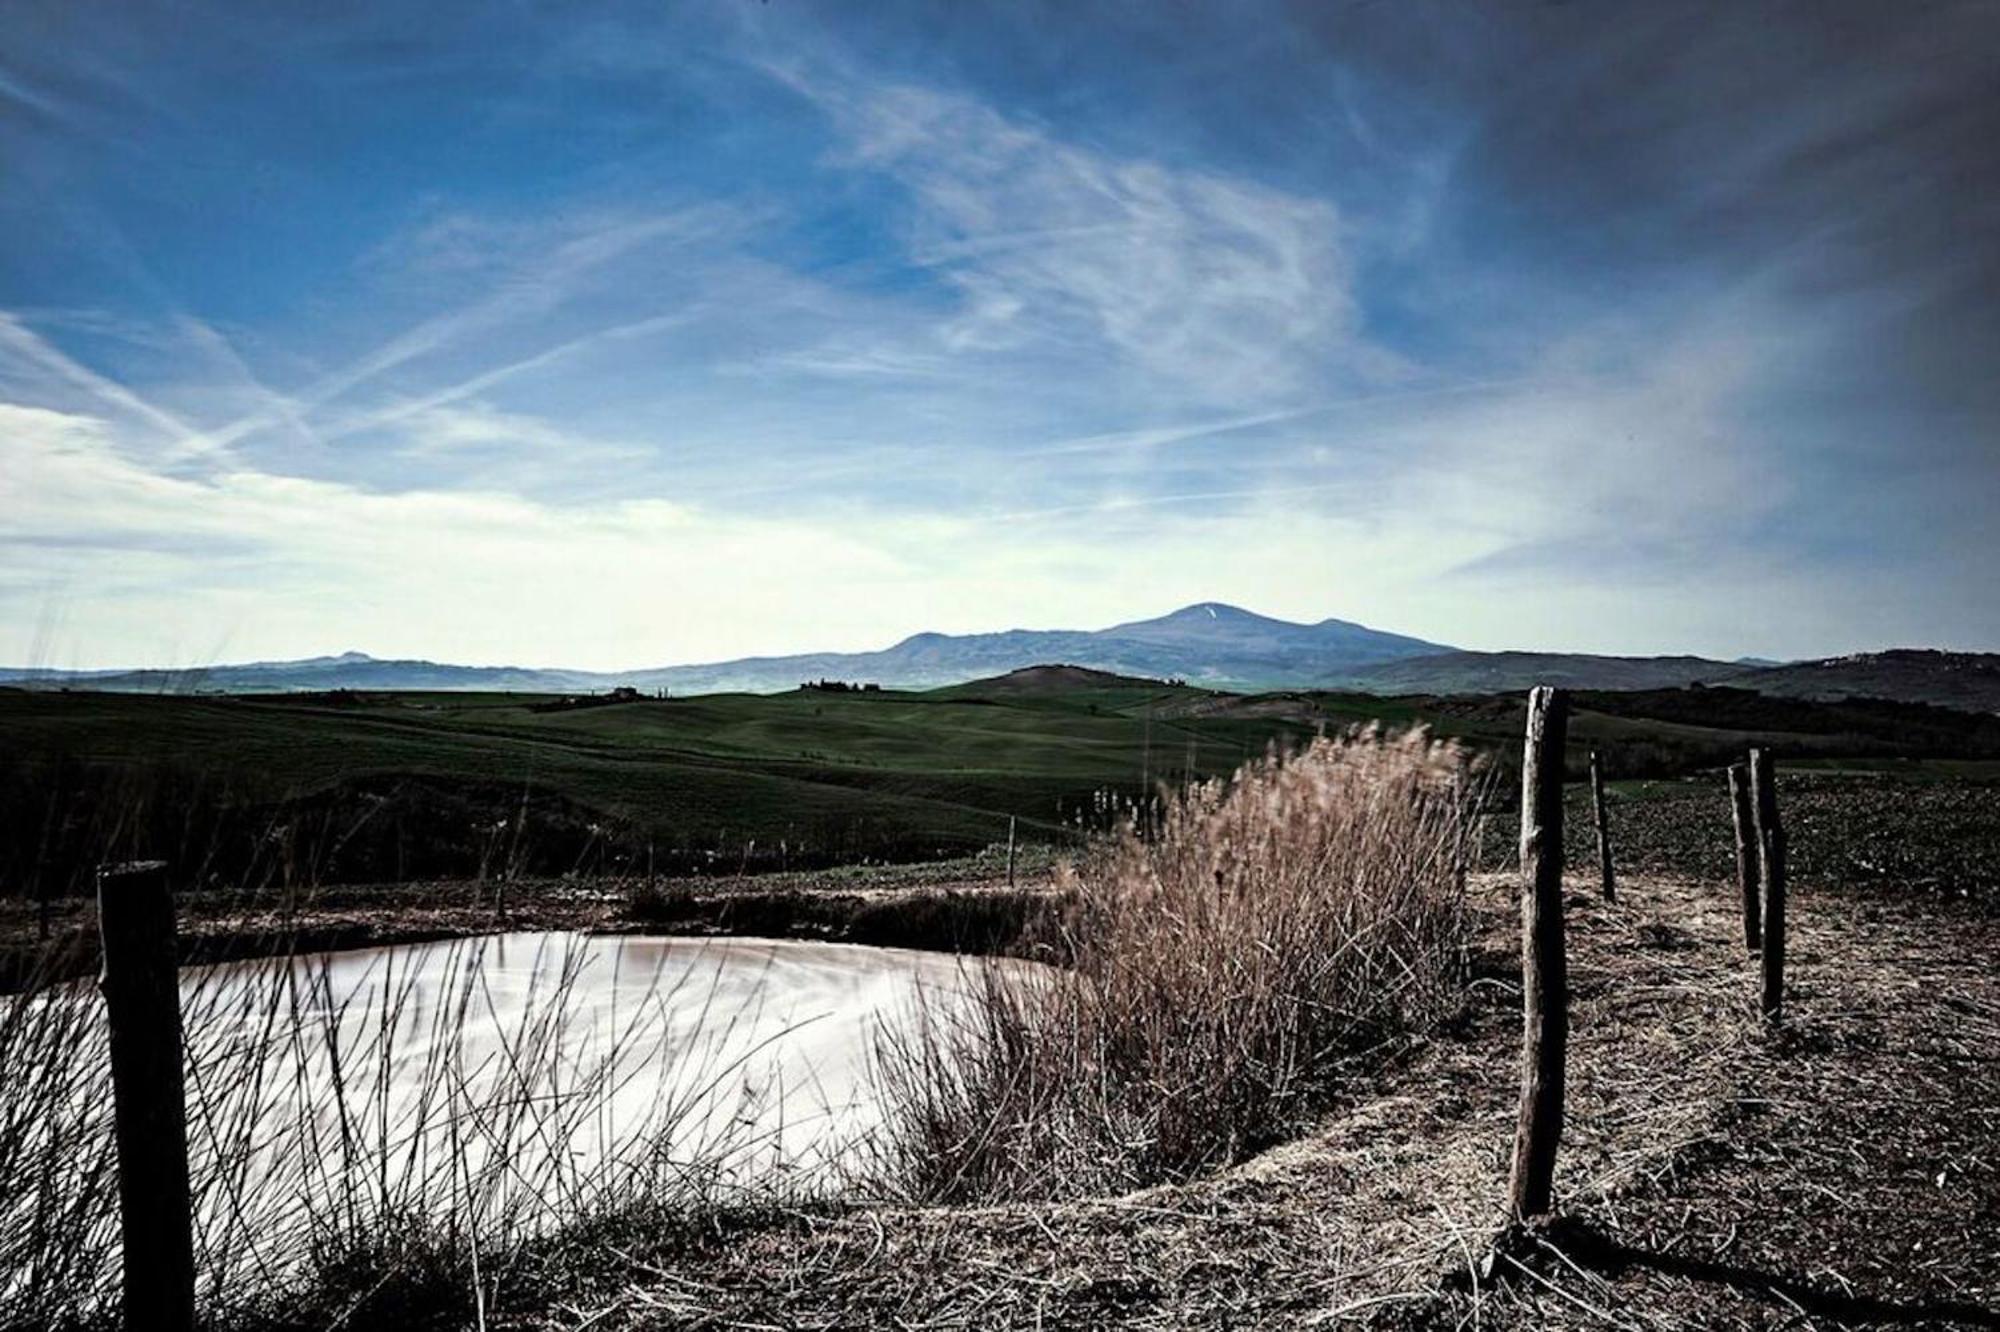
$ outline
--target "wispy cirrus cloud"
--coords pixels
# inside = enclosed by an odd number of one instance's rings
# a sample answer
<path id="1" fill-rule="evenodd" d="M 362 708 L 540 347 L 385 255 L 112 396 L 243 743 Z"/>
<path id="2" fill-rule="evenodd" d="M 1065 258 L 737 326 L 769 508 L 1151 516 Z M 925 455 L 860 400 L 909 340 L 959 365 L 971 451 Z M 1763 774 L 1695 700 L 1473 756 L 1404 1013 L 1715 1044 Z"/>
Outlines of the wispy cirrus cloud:
<path id="1" fill-rule="evenodd" d="M 634 340 L 688 326 L 697 318 L 693 312 L 681 311 L 617 324 L 558 342 L 543 349 L 479 372 L 472 377 L 337 420 L 322 435 L 330 440 L 381 429 L 417 419 L 435 419 L 440 409 L 475 398 L 516 378 L 541 371 L 614 342 Z"/>
<path id="2" fill-rule="evenodd" d="M 172 413 L 162 409 L 129 388 L 75 360 L 29 328 L 16 316 L 0 309 L 0 365 L 0 370 L 19 380 L 24 379 L 39 389 L 52 384 L 78 394 L 104 408 L 146 425 L 169 440 L 174 447 L 168 458 L 211 451 L 215 446 L 206 435 Z"/>
<path id="3" fill-rule="evenodd" d="M 1087 358 L 1145 390 L 1168 388 L 1182 400 L 1211 403 L 1294 395 L 1335 377 L 1394 373 L 1397 359 L 1363 337 L 1343 240 L 1344 222 L 1336 205 L 1217 173 L 1116 157 L 1064 139 L 1041 125 L 1008 117 L 974 99 L 914 85 L 885 84 L 822 64 L 772 65 L 772 74 L 825 111 L 842 137 L 834 159 L 842 168 L 883 173 L 906 191 L 903 224 L 911 262 L 936 269 L 957 293 L 955 305 L 934 331 L 950 352 Z"/>
<path id="4" fill-rule="evenodd" d="M 396 369 L 459 344 L 478 335 L 532 321 L 577 298 L 589 282 L 617 260 L 642 247 L 710 239 L 730 222 L 725 210 L 699 207 L 682 212 L 626 219 L 593 228 L 558 243 L 549 252 L 525 254 L 516 266 L 484 274 L 485 290 L 473 300 L 420 321 L 354 361 L 306 385 L 299 395 L 305 406 L 315 410 Z M 649 321 L 636 321 L 625 332 L 636 332 Z M 595 336 L 617 336 L 617 330 L 603 330 Z M 544 355 L 557 355 L 571 349 L 558 347 Z"/>

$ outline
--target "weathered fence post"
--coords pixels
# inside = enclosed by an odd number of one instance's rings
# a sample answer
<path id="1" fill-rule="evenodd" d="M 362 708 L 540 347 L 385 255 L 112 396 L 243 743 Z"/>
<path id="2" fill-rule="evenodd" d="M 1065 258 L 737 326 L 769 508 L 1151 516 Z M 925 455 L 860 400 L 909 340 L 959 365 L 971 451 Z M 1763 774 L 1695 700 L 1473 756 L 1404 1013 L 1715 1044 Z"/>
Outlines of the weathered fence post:
<path id="1" fill-rule="evenodd" d="M 1522 770 L 1521 865 L 1524 1034 L 1521 1095 L 1509 1191 L 1511 1215 L 1520 1222 L 1550 1211 L 1554 1163 L 1562 1125 L 1569 996 L 1567 983 L 1562 894 L 1563 846 L 1562 803 L 1568 700 L 1565 691 L 1539 686 L 1530 693 Z"/>
<path id="2" fill-rule="evenodd" d="M 194 1266 L 174 908 L 162 861 L 142 861 L 99 868 L 98 898 L 103 957 L 101 981 L 108 1025 L 122 1232 L 124 1326 L 129 1329 L 187 1332 L 194 1327 Z"/>
<path id="3" fill-rule="evenodd" d="M 1743 932 L 1747 952 L 1756 953 L 1761 949 L 1761 894 L 1759 884 L 1761 866 L 1748 765 L 1734 764 L 1727 770 L 1732 809 L 1738 881 L 1741 900 Z"/>
<path id="4" fill-rule="evenodd" d="M 1599 754 L 1594 748 L 1590 755 L 1590 779 L 1594 810 L 1596 841 L 1600 871 L 1602 896 L 1607 901 L 1615 900 L 1615 879 L 1608 824 L 1606 801 Z"/>
<path id="5" fill-rule="evenodd" d="M 1007 881 L 1011 891 L 1015 886 L 1016 830 L 1016 816 L 1010 814 L 1007 848 Z"/>
<path id="6" fill-rule="evenodd" d="M 1778 807 L 1773 759 L 1768 749 L 1752 749 L 1750 759 L 1751 783 L 1753 788 L 1762 895 L 1761 986 L 1761 1010 L 1765 1020 L 1776 1021 L 1781 1017 L 1783 1003 L 1786 919 L 1786 841 Z"/>

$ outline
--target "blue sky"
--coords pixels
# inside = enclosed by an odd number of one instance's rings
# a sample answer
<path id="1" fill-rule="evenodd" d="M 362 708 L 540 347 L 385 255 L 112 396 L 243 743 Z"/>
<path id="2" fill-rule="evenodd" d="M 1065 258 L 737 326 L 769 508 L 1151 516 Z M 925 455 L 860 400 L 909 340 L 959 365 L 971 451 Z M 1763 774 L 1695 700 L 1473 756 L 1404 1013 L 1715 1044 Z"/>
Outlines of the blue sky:
<path id="1" fill-rule="evenodd" d="M 1302 620 L 1337 616 L 1466 646 L 1799 657 L 1908 643 L 1998 650 L 2000 297 L 1990 65 L 2000 14 L 1992 5 L 807 4 L 82 6 L 28 2 L 0 13 L 0 661 L 60 666 L 167 665 L 338 652 L 614 668 L 798 650 L 880 647 L 912 631 L 1096 626 L 1213 599 Z"/>

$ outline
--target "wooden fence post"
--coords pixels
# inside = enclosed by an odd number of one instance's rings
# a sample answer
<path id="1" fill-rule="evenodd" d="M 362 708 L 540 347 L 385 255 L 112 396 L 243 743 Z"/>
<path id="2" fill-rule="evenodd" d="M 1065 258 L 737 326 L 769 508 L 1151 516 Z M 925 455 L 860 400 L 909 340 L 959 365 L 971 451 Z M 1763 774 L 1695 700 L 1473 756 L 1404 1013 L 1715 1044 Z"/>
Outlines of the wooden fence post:
<path id="1" fill-rule="evenodd" d="M 1016 828 L 1016 816 L 1010 814 L 1007 850 L 1007 881 L 1011 891 L 1015 886 Z"/>
<path id="2" fill-rule="evenodd" d="M 144 861 L 100 867 L 97 886 L 103 961 L 101 980 L 108 1026 L 122 1230 L 124 1327 L 159 1332 L 190 1332 L 194 1325 L 194 1271 L 175 917 L 163 861 Z"/>
<path id="3" fill-rule="evenodd" d="M 1563 690 L 1537 686 L 1529 697 L 1522 775 L 1521 862 L 1524 1034 L 1521 1095 L 1509 1191 L 1512 1219 L 1522 1222 L 1550 1211 L 1555 1158 L 1562 1125 L 1569 996 L 1567 983 L 1562 894 L 1563 846 L 1562 803 L 1568 700 Z"/>
<path id="4" fill-rule="evenodd" d="M 1608 826 L 1608 816 L 1599 753 L 1594 748 L 1590 755 L 1590 779 L 1594 809 L 1596 840 L 1601 879 L 1602 897 L 1607 901 L 1615 900 L 1615 884 L 1613 863 Z"/>
<path id="5" fill-rule="evenodd" d="M 1786 934 L 1786 842 L 1777 802 L 1772 754 L 1766 749 L 1753 749 L 1750 764 L 1759 851 L 1762 898 L 1761 985 L 1761 1011 L 1766 1020 L 1776 1022 L 1782 1015 Z"/>
<path id="6" fill-rule="evenodd" d="M 1732 809 L 1738 881 L 1741 900 L 1743 933 L 1747 952 L 1756 953 L 1761 949 L 1761 893 L 1759 885 L 1761 862 L 1748 766 L 1736 763 L 1727 770 Z"/>

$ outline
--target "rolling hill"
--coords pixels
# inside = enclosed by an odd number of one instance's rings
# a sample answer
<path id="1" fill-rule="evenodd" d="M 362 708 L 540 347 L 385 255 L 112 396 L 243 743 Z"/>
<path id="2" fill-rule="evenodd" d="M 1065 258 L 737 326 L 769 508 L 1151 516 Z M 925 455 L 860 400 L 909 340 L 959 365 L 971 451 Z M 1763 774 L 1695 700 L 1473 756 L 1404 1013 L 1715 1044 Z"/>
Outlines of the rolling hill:
<path id="1" fill-rule="evenodd" d="M 1721 685 L 1771 696 L 1825 702 L 1867 698 L 1980 713 L 2000 713 L 2000 654 L 1965 653 L 1918 649 L 1899 649 L 1790 663 L 1728 662 L 1691 656 L 1637 657 L 1525 652 L 1451 652 L 1398 659 L 1369 667 L 1340 682 L 1342 687 L 1383 695 L 1448 695 L 1522 691 L 1539 683 L 1595 691 L 1644 691 L 1682 688 L 1694 684 Z"/>
<path id="2" fill-rule="evenodd" d="M 65 671 L 43 668 L 0 669 L 0 683 L 33 688 L 74 688 L 105 692 L 158 694 L 316 692 L 336 689 L 555 692 L 603 689 L 624 682 L 624 678 L 579 671 L 510 667 L 473 667 L 418 660 L 383 660 L 356 651 L 342 654 L 287 661 L 228 664 L 172 670 L 160 669 Z"/>
<path id="3" fill-rule="evenodd" d="M 2000 654 L 1953 652 L 1917 649 L 1897 649 L 1781 665 L 1744 674 L 1729 682 L 1767 694 L 1820 701 L 1833 701 L 1849 698 L 1877 698 L 1914 703 L 1925 703 L 1975 712 L 2000 712 Z"/>
<path id="4" fill-rule="evenodd" d="M 1156 619 L 1131 622 L 1096 631 L 1021 630 L 965 635 L 920 633 L 879 652 L 747 659 L 640 673 L 639 687 L 663 685 L 677 692 L 772 692 L 818 677 L 873 681 L 900 688 L 927 688 L 955 684 L 1037 665 L 1060 663 L 1126 676 L 1182 679 L 1211 688 L 1254 688 L 1312 684 L 1397 658 L 1440 651 L 1440 645 L 1335 619 L 1303 624 L 1267 617 L 1221 603 L 1197 603 Z"/>
<path id="5" fill-rule="evenodd" d="M 0 689 L 0 895 L 20 891 L 45 871 L 83 892 L 100 862 L 156 854 L 239 883 L 289 875 L 352 883 L 519 872 L 557 874 L 649 865 L 676 872 L 930 858 L 975 850 L 1005 838 L 1011 817 L 1029 840 L 1060 842 L 1161 782 L 1226 775 L 1257 754 L 1356 724 L 1424 725 L 1514 765 L 1525 710 L 1521 694 L 1395 698 L 1313 690 L 1242 696 L 1070 667 L 1038 668 L 927 692 L 796 689 L 780 694 L 615 699 L 470 692 L 162 696 Z M 1572 772 L 1597 748 L 1611 778 L 1670 777 L 1720 767 L 1754 745 L 1774 745 L 1787 764 L 1955 765 L 1962 772 L 2000 773 L 2000 720 L 1914 704 L 1810 701 L 1715 688 L 1577 693 L 1569 738 Z"/>
<path id="6" fill-rule="evenodd" d="M 1673 688 L 1746 675 L 1741 665 L 1691 656 L 1631 657 L 1565 653 L 1455 651 L 1400 659 L 1365 669 L 1342 683 L 1377 694 L 1462 694 L 1523 690 L 1538 685 L 1598 690 L 1637 690 Z"/>

